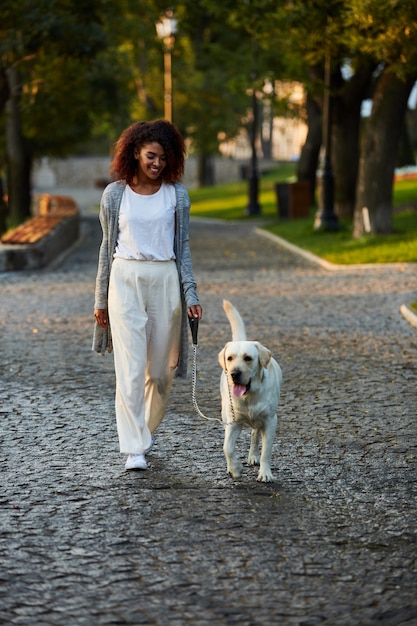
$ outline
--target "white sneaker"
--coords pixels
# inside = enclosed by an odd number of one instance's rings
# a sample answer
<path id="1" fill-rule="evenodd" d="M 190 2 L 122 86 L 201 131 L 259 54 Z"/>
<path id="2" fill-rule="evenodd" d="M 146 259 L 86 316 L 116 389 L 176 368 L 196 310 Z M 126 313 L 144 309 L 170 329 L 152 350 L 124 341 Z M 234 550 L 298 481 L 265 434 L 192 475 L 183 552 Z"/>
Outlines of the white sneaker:
<path id="1" fill-rule="evenodd" d="M 130 454 L 126 460 L 125 469 L 128 470 L 146 470 L 148 466 L 144 454 Z"/>

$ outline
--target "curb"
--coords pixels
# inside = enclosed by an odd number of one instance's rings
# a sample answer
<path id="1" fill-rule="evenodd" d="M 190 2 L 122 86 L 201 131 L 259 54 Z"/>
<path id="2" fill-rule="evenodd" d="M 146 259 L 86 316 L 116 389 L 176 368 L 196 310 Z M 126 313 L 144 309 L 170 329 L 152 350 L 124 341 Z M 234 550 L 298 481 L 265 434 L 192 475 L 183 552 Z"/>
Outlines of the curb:
<path id="1" fill-rule="evenodd" d="M 258 234 L 264 237 L 273 241 L 279 245 L 292 252 L 299 255 L 307 260 L 316 264 L 330 271 L 338 270 L 344 266 L 339 266 L 329 262 L 317 256 L 312 253 L 301 248 L 272 233 L 261 228 L 256 228 L 255 231 Z"/>
<path id="2" fill-rule="evenodd" d="M 403 304 L 400 308 L 400 311 L 405 320 L 412 326 L 417 329 L 417 313 L 407 305 Z"/>
<path id="3" fill-rule="evenodd" d="M 311 262 L 315 263 L 324 269 L 331 271 L 340 271 L 344 272 L 370 269 L 374 269 L 378 264 L 360 264 L 347 266 L 334 264 L 323 259 L 289 242 L 274 234 L 260 228 L 256 228 L 256 233 L 273 241 L 279 245 Z M 400 312 L 406 321 L 415 328 L 417 328 L 417 313 L 407 305 L 403 304 L 400 308 Z M 389 264 L 379 264 L 386 268 L 394 268 L 399 269 L 405 265 L 417 265 L 416 263 L 393 263 Z"/>
<path id="4" fill-rule="evenodd" d="M 390 263 L 378 264 L 378 263 L 342 265 L 332 263 L 324 259 L 289 242 L 275 234 L 260 228 L 256 228 L 256 233 L 270 239 L 285 248 L 320 266 L 329 271 L 335 271 L 350 272 L 360 270 L 374 269 L 379 267 L 386 268 L 400 269 L 406 265 L 412 265 L 417 267 L 417 263 Z"/>

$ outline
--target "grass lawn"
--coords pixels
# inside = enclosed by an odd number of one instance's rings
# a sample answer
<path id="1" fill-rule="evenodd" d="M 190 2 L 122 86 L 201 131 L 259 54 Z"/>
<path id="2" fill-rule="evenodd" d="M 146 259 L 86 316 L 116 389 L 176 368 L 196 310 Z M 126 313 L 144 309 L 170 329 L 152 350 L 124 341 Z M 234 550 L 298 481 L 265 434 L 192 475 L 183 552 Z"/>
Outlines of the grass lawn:
<path id="1" fill-rule="evenodd" d="M 402 209 L 394 211 L 393 224 L 393 234 L 386 236 L 368 236 L 354 240 L 351 235 L 352 225 L 349 221 L 340 221 L 340 227 L 338 232 L 315 231 L 313 227 L 315 214 L 318 209 L 311 208 L 309 217 L 295 220 L 279 220 L 278 215 L 275 188 L 275 182 L 294 182 L 295 164 L 283 164 L 260 179 L 259 201 L 262 209 L 261 218 L 266 221 L 263 227 L 290 242 L 336 264 L 408 262 L 417 262 L 417 179 L 407 179 L 396 182 L 394 188 L 394 206 Z M 248 185 L 245 180 L 233 183 L 190 190 L 192 206 L 191 213 L 195 216 L 229 220 L 250 220 L 254 218 L 245 214 L 248 198 Z M 408 208 L 411 203 L 415 208 Z"/>

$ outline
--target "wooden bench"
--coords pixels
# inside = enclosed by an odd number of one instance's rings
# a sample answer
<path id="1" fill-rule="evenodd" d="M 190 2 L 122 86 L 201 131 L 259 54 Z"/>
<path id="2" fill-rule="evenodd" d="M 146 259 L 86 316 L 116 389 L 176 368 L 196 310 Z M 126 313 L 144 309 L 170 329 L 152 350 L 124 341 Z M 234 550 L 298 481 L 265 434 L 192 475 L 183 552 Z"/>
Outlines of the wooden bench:
<path id="1" fill-rule="evenodd" d="M 77 205 L 71 197 L 48 194 L 35 194 L 32 199 L 31 212 L 33 216 L 17 227 L 7 232 L 1 237 L 0 250 L 0 271 L 36 269 L 46 266 L 60 256 L 79 239 L 79 213 Z"/>
<path id="2" fill-rule="evenodd" d="M 67 218 L 78 213 L 78 208 L 75 202 L 72 198 L 64 196 L 56 196 L 49 194 L 40 194 L 34 196 L 32 204 L 32 213 L 37 213 L 22 224 L 7 232 L 1 239 L 2 244 L 33 244 L 49 234 L 58 224 Z"/>

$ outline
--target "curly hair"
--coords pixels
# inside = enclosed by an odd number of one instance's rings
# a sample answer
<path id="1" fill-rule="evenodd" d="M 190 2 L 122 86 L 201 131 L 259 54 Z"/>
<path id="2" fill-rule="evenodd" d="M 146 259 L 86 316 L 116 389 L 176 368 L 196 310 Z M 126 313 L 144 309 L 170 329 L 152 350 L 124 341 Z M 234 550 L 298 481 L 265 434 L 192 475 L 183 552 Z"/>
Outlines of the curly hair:
<path id="1" fill-rule="evenodd" d="M 162 179 L 168 183 L 180 182 L 184 171 L 185 149 L 184 139 L 175 126 L 167 120 L 156 120 L 148 122 L 144 121 L 134 123 L 123 131 L 115 146 L 115 154 L 111 166 L 110 173 L 117 179 L 124 179 L 127 184 L 131 184 L 137 173 L 138 162 L 134 155 L 135 148 L 139 150 L 146 144 L 156 142 L 162 146 L 166 155 L 166 164 L 161 174 Z"/>

